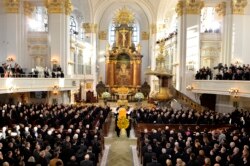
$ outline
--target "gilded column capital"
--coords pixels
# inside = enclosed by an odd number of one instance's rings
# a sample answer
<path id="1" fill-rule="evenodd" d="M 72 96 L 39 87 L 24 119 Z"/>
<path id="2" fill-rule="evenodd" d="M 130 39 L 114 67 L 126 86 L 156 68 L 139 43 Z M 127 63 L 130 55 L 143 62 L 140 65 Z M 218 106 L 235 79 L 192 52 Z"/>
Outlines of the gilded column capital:
<path id="1" fill-rule="evenodd" d="M 201 12 L 201 10 L 204 6 L 204 1 L 200 0 L 187 0 L 186 3 L 186 13 L 189 14 L 200 14 Z"/>
<path id="2" fill-rule="evenodd" d="M 219 16 L 225 16 L 226 12 L 226 2 L 223 2 L 219 3 L 217 6 L 216 4 L 215 10 Z"/>
<path id="3" fill-rule="evenodd" d="M 107 40 L 107 32 L 105 31 L 100 31 L 99 34 L 99 39 L 102 40 Z"/>
<path id="4" fill-rule="evenodd" d="M 149 40 L 149 33 L 145 31 L 141 32 L 141 40 Z"/>
<path id="5" fill-rule="evenodd" d="M 26 1 L 24 1 L 23 6 L 24 10 L 24 14 L 27 16 L 31 16 L 32 13 L 34 9 L 34 5 L 30 2 Z"/>
<path id="6" fill-rule="evenodd" d="M 232 10 L 232 14 L 236 14 L 243 15 L 244 13 L 244 9 L 247 5 L 248 1 L 247 3 L 247 0 L 232 0 L 231 5 Z"/>
<path id="7" fill-rule="evenodd" d="M 66 15 L 70 15 L 73 10 L 73 6 L 71 2 L 71 0 L 65 0 L 65 13 Z"/>
<path id="8" fill-rule="evenodd" d="M 151 24 L 150 29 L 151 27 L 151 34 L 156 34 L 157 30 L 157 28 L 156 24 Z"/>
<path id="9" fill-rule="evenodd" d="M 184 13 L 184 8 L 185 4 L 184 1 L 179 1 L 176 6 L 175 10 L 178 16 L 182 16 Z"/>
<path id="10" fill-rule="evenodd" d="M 7 13 L 18 13 L 19 11 L 20 4 L 20 0 L 4 0 L 4 5 L 6 14 Z"/>
<path id="11" fill-rule="evenodd" d="M 204 6 L 204 1 L 202 0 L 180 0 L 177 4 L 175 10 L 178 15 L 178 16 L 182 16 L 184 14 L 195 14 L 197 15 L 201 13 L 201 10 Z"/>
<path id="12" fill-rule="evenodd" d="M 82 28 L 84 29 L 84 33 L 96 33 L 97 29 L 97 24 L 91 23 L 83 23 Z"/>
<path id="13" fill-rule="evenodd" d="M 52 0 L 54 1 L 49 0 L 45 0 L 45 5 L 47 8 L 49 14 L 56 13 L 63 13 L 65 12 L 64 5 L 64 1 L 60 0 Z"/>

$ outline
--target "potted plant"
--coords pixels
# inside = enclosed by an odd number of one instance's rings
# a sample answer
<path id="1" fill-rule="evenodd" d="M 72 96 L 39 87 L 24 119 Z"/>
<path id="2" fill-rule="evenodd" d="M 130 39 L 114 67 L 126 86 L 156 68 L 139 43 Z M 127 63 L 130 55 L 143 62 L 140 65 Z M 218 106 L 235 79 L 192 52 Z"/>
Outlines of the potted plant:
<path id="1" fill-rule="evenodd" d="M 106 105 L 107 104 L 107 100 L 111 97 L 111 94 L 108 92 L 103 92 L 102 95 L 103 101 L 104 99 L 104 104 Z"/>
<path id="2" fill-rule="evenodd" d="M 141 102 L 144 98 L 144 97 L 143 93 L 139 92 L 137 92 L 134 97 L 138 102 Z"/>

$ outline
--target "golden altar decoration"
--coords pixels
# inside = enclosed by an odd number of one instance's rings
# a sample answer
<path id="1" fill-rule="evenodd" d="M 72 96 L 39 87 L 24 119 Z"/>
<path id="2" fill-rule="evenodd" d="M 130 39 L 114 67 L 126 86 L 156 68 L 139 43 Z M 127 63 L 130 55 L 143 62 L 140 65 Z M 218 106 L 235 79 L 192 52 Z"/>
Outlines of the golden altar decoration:
<path id="1" fill-rule="evenodd" d="M 114 43 L 108 44 L 106 48 L 105 61 L 106 84 L 111 88 L 118 87 L 129 87 L 135 88 L 141 85 L 141 61 L 142 57 L 141 52 L 141 46 L 135 46 L 132 40 L 133 36 L 134 22 L 135 19 L 132 11 L 126 7 L 123 7 L 116 12 L 113 18 L 113 22 L 115 34 L 115 39 Z"/>

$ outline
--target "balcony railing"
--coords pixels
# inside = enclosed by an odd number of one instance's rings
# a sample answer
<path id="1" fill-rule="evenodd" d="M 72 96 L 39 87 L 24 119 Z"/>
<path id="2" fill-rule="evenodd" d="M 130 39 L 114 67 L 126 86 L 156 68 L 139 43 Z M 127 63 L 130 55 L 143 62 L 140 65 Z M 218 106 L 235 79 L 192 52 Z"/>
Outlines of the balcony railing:
<path id="1" fill-rule="evenodd" d="M 79 89 L 80 83 L 80 79 L 78 78 L 16 78 L 10 77 L 8 78 L 0 78 L 0 94 L 9 93 L 29 92 L 36 91 L 54 91 L 56 87 L 57 92 L 58 91 L 75 90 Z"/>
<path id="2" fill-rule="evenodd" d="M 236 97 L 250 97 L 250 82 L 248 81 L 244 81 L 226 80 L 195 80 L 190 83 L 192 84 L 187 86 L 187 90 L 188 90 L 195 93 L 204 93 L 211 94 L 230 95 Z"/>

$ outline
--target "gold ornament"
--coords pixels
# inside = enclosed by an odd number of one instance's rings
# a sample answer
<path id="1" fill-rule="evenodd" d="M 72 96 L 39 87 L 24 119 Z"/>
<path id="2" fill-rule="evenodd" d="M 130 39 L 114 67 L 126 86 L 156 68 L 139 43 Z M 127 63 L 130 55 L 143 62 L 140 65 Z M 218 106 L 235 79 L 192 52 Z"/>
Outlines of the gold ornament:
<path id="1" fill-rule="evenodd" d="M 235 14 L 243 15 L 244 13 L 244 9 L 247 5 L 247 0 L 232 0 L 232 4 L 231 2 L 232 8 L 232 13 Z"/>
<path id="2" fill-rule="evenodd" d="M 65 0 L 65 13 L 66 15 L 70 15 L 73 10 L 73 6 L 72 5 L 71 0 Z"/>
<path id="3" fill-rule="evenodd" d="M 32 13 L 34 9 L 34 5 L 31 3 L 27 1 L 24 1 L 24 5 L 23 3 L 24 7 L 24 14 L 27 16 L 31 16 Z"/>
<path id="4" fill-rule="evenodd" d="M 121 8 L 123 9 L 119 9 L 115 15 L 114 19 L 113 17 L 113 22 L 116 24 L 130 24 L 134 23 L 135 17 L 134 19 L 134 14 L 129 9 L 125 7 Z"/>
<path id="5" fill-rule="evenodd" d="M 97 29 L 97 24 L 89 23 L 83 23 L 82 28 L 84 29 L 84 33 L 95 33 Z"/>
<path id="6" fill-rule="evenodd" d="M 122 116 L 123 117 L 118 118 L 117 125 L 119 129 L 127 129 L 129 125 L 129 121 L 126 117 Z"/>
<path id="7" fill-rule="evenodd" d="M 186 13 L 189 14 L 200 14 L 201 10 L 204 6 L 204 1 L 196 0 L 187 0 L 186 5 Z"/>
<path id="8" fill-rule="evenodd" d="M 18 13 L 19 12 L 20 0 L 4 0 L 4 4 L 5 10 L 7 13 Z"/>
<path id="9" fill-rule="evenodd" d="M 184 1 L 179 1 L 176 6 L 175 10 L 178 16 L 182 16 L 184 13 L 184 5 L 185 7 Z"/>
<path id="10" fill-rule="evenodd" d="M 217 12 L 219 16 L 225 16 L 226 12 L 226 2 L 222 2 L 220 3 L 216 6 L 215 11 Z"/>

